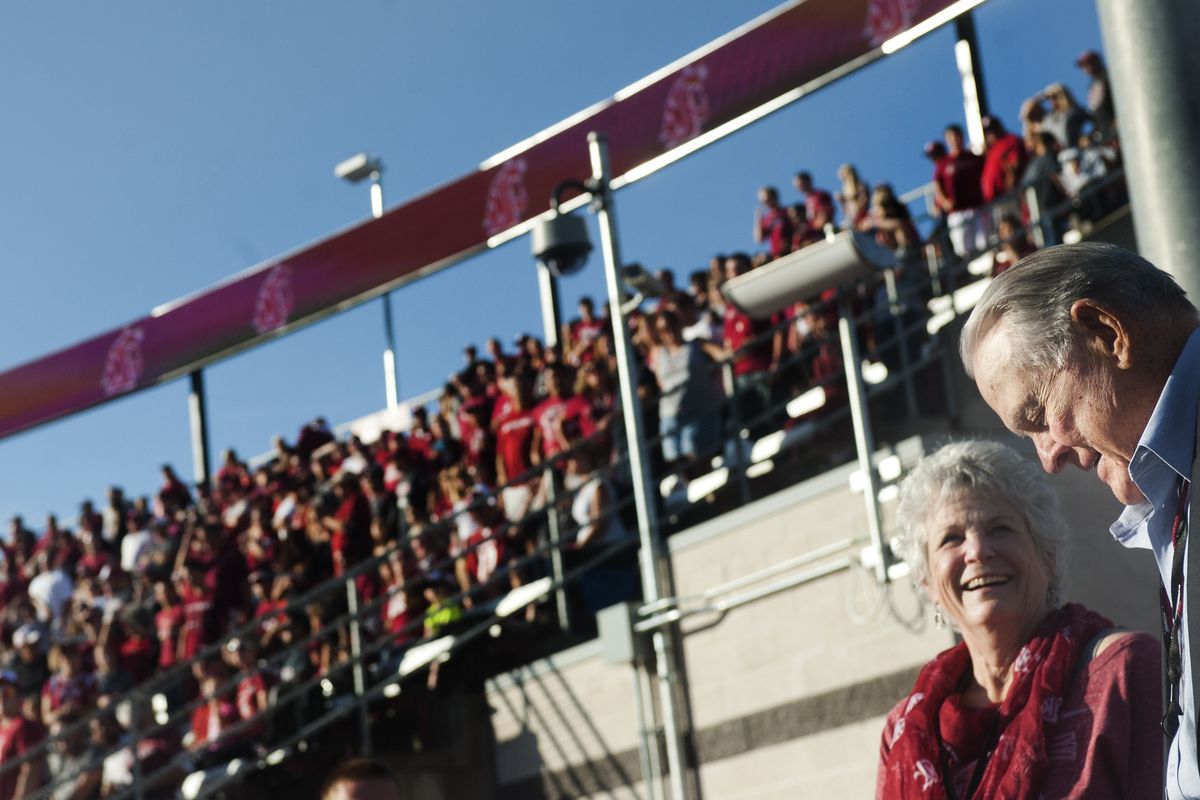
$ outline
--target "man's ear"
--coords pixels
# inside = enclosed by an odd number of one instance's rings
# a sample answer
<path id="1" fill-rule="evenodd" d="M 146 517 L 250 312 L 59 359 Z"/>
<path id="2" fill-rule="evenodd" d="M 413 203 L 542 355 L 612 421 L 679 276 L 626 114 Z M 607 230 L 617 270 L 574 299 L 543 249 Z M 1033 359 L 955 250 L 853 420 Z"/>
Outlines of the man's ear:
<path id="1" fill-rule="evenodd" d="M 1084 298 L 1075 301 L 1070 308 L 1071 319 L 1080 329 L 1085 347 L 1095 355 L 1115 360 L 1117 368 L 1126 369 L 1132 367 L 1132 348 L 1128 329 L 1124 322 L 1111 308 L 1094 300 Z"/>

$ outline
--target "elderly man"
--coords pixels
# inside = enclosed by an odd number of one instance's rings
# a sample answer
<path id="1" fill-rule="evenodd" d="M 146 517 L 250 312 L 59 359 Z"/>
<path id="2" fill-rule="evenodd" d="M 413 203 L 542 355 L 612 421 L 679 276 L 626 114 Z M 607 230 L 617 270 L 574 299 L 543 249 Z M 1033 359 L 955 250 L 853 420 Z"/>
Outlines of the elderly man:
<path id="1" fill-rule="evenodd" d="M 1200 550 L 1188 547 L 1190 485 L 1196 470 L 1197 411 L 1200 395 L 1200 315 L 1171 277 L 1135 254 L 1111 245 L 1089 243 L 1054 247 L 1029 255 L 990 284 L 964 328 L 960 346 L 963 362 L 987 402 L 1013 432 L 1033 439 L 1044 469 L 1055 473 L 1070 465 L 1094 471 L 1126 508 L 1110 530 L 1121 545 L 1153 550 L 1162 577 L 1163 633 L 1167 644 L 1168 708 L 1162 726 L 1170 739 L 1166 785 L 1169 798 L 1200 798 L 1200 760 L 1197 753 L 1197 683 L 1189 646 L 1200 638 L 1200 621 L 1200 565 L 1183 563 L 1200 559 Z"/>

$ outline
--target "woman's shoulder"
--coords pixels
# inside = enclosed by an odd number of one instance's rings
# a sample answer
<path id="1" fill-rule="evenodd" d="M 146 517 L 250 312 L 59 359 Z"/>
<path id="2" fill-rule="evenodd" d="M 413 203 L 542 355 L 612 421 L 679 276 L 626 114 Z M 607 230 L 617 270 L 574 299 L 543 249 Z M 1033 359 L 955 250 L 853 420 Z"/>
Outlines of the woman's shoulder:
<path id="1" fill-rule="evenodd" d="M 1086 681 L 1089 692 L 1104 691 L 1103 685 L 1107 683 L 1126 684 L 1139 682 L 1143 678 L 1158 690 L 1157 677 L 1161 671 L 1161 642 L 1155 637 L 1140 631 L 1117 629 L 1102 634 L 1084 655 L 1088 659 L 1085 670 L 1088 677 Z"/>
<path id="2" fill-rule="evenodd" d="M 1158 660 L 1160 652 L 1161 644 L 1157 638 L 1144 632 L 1124 629 L 1114 629 L 1103 634 L 1095 644 L 1092 656 L 1094 660 L 1108 660 L 1126 658 L 1135 658 L 1149 655 Z"/>

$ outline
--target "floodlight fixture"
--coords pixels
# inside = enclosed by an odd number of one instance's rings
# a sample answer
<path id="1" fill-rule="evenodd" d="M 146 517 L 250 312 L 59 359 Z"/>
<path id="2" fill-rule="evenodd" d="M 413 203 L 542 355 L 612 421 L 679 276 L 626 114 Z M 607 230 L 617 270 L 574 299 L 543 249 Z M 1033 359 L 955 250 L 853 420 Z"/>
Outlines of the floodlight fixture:
<path id="1" fill-rule="evenodd" d="M 377 179 L 383 168 L 381 160 L 366 153 L 359 153 L 344 160 L 335 166 L 334 176 L 355 184 L 368 179 Z"/>

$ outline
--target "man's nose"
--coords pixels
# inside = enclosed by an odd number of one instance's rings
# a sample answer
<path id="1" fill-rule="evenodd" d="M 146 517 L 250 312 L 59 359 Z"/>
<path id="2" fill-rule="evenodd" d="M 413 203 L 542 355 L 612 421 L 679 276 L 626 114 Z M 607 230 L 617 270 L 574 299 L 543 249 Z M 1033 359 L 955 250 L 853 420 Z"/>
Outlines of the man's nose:
<path id="1" fill-rule="evenodd" d="M 1068 464 L 1071 452 L 1070 448 L 1055 441 L 1047 431 L 1032 436 L 1043 469 L 1049 473 L 1058 473 Z"/>

